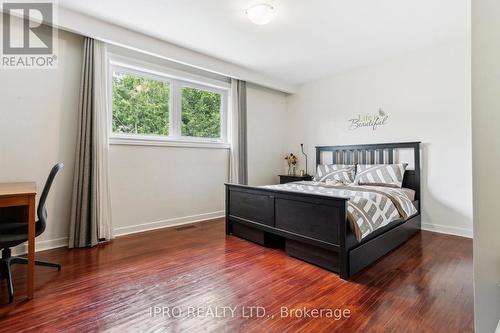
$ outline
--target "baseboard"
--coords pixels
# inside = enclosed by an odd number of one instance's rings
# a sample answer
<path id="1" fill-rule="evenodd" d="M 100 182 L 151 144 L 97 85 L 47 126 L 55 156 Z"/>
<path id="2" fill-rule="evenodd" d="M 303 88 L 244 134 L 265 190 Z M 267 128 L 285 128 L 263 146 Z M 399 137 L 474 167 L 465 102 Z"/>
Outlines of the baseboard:
<path id="1" fill-rule="evenodd" d="M 131 226 L 116 228 L 114 230 L 115 237 L 164 228 L 205 221 L 212 219 L 221 218 L 225 216 L 225 211 L 216 211 L 218 212 L 207 213 L 177 218 L 168 219 L 150 222 Z M 68 246 L 68 237 L 63 238 L 61 238 L 50 240 L 36 241 L 36 252 Z M 27 253 L 27 244 L 22 244 L 12 249 L 14 255 L 21 255 Z"/>
<path id="2" fill-rule="evenodd" d="M 131 226 L 116 228 L 115 227 L 114 232 L 116 237 L 135 233 L 153 230 L 163 228 L 204 221 L 212 219 L 221 218 L 225 216 L 225 211 L 216 211 L 218 212 L 207 213 L 195 215 L 184 217 L 161 220 Z"/>
<path id="3" fill-rule="evenodd" d="M 68 246 L 68 239 L 69 238 L 65 237 L 64 238 L 60 238 L 51 240 L 46 240 L 40 241 L 36 240 L 36 246 L 35 244 L 36 252 L 57 248 L 64 247 Z M 12 249 L 14 255 L 19 255 L 26 254 L 27 252 L 27 244 L 22 244 L 18 246 L 17 246 Z"/>
<path id="4" fill-rule="evenodd" d="M 440 233 L 454 235 L 469 238 L 473 238 L 473 233 L 472 229 L 457 227 L 441 225 L 437 224 L 425 223 L 422 222 L 421 228 L 423 230 Z"/>

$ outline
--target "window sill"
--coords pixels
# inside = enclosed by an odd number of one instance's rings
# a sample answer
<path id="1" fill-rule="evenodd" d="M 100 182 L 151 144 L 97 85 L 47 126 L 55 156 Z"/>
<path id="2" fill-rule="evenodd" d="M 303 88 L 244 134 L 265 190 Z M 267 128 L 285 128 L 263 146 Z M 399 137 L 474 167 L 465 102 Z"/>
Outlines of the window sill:
<path id="1" fill-rule="evenodd" d="M 159 139 L 151 139 L 133 138 L 113 137 L 109 137 L 109 144 L 112 145 L 149 146 L 179 147 L 192 148 L 200 148 L 223 149 L 229 149 L 231 145 L 227 143 L 211 142 L 189 141 L 175 141 Z"/>

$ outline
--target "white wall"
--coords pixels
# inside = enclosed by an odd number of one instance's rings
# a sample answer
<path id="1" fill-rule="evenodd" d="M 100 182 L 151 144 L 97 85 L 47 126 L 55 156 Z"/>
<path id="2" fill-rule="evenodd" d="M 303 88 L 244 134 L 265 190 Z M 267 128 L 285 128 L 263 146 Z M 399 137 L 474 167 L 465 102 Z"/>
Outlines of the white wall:
<path id="1" fill-rule="evenodd" d="M 247 87 L 247 101 L 248 153 L 248 180 L 250 185 L 261 185 L 279 183 L 277 175 L 283 174 L 284 159 L 284 144 L 286 112 L 286 95 L 282 93 L 255 85 L 249 84 Z"/>
<path id="2" fill-rule="evenodd" d="M 499 203 L 498 190 L 500 186 L 500 179 L 497 174 L 500 169 L 500 157 L 499 153 L 500 141 L 500 61 L 500 19 L 500 2 L 496 0 L 477 0 L 472 2 L 472 85 L 473 89 L 472 100 L 472 117 L 473 125 L 472 132 L 474 183 L 474 275 L 475 297 L 475 328 L 477 332 L 493 332 L 500 319 L 500 224 L 498 210 Z"/>
<path id="3" fill-rule="evenodd" d="M 227 180 L 228 174 L 228 149 L 140 146 L 110 145 L 110 175 L 111 185 L 112 219 L 116 235 L 162 227 L 170 225 L 223 216 L 224 202 L 224 184 Z"/>
<path id="4" fill-rule="evenodd" d="M 314 145 L 324 145 L 416 141 L 423 141 L 423 175 L 422 180 L 423 228 L 472 237 L 471 151 L 470 112 L 467 103 L 466 42 L 465 41 L 439 47 L 387 61 L 381 64 L 364 67 L 304 85 L 295 94 L 288 97 L 287 138 L 288 150 L 298 153 L 300 141 L 305 143 L 311 156 L 309 168 L 314 170 Z M 348 129 L 348 119 L 360 114 L 377 112 L 380 106 L 390 116 L 388 125 L 377 129 L 362 128 L 353 131 Z"/>
<path id="5" fill-rule="evenodd" d="M 76 137 L 78 103 L 82 61 L 83 38 L 73 34 L 59 31 L 59 42 L 58 68 L 54 70 L 33 69 L 17 70 L 0 70 L 0 182 L 35 181 L 40 194 L 51 167 L 57 162 L 63 162 L 65 166 L 53 185 L 47 204 L 49 219 L 47 229 L 37 240 L 38 249 L 66 244 L 69 226 L 68 222 L 70 211 Z"/>

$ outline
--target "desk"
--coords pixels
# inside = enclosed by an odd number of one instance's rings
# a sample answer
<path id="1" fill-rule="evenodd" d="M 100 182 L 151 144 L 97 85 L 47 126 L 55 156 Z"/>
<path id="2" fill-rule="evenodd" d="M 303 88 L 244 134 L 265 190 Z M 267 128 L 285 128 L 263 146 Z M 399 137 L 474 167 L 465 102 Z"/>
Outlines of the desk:
<path id="1" fill-rule="evenodd" d="M 34 297 L 34 272 L 35 250 L 35 208 L 36 186 L 36 182 L 26 182 L 22 183 L 0 183 L 0 208 L 5 207 L 24 206 L 28 206 L 28 249 L 27 282 L 27 294 L 30 299 Z"/>

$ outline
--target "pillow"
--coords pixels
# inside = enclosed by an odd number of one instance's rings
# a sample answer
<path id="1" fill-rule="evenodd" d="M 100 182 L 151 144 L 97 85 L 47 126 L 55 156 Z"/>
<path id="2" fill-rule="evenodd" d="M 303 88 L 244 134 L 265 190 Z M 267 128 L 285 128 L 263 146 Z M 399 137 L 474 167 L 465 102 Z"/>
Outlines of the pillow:
<path id="1" fill-rule="evenodd" d="M 317 165 L 317 172 L 313 179 L 314 181 L 348 185 L 354 182 L 355 170 L 355 165 L 348 165 L 333 164 L 329 165 Z"/>
<path id="2" fill-rule="evenodd" d="M 404 174 L 407 164 L 378 164 L 368 165 L 358 164 L 354 183 L 358 185 L 373 185 L 390 187 L 401 188 Z"/>

